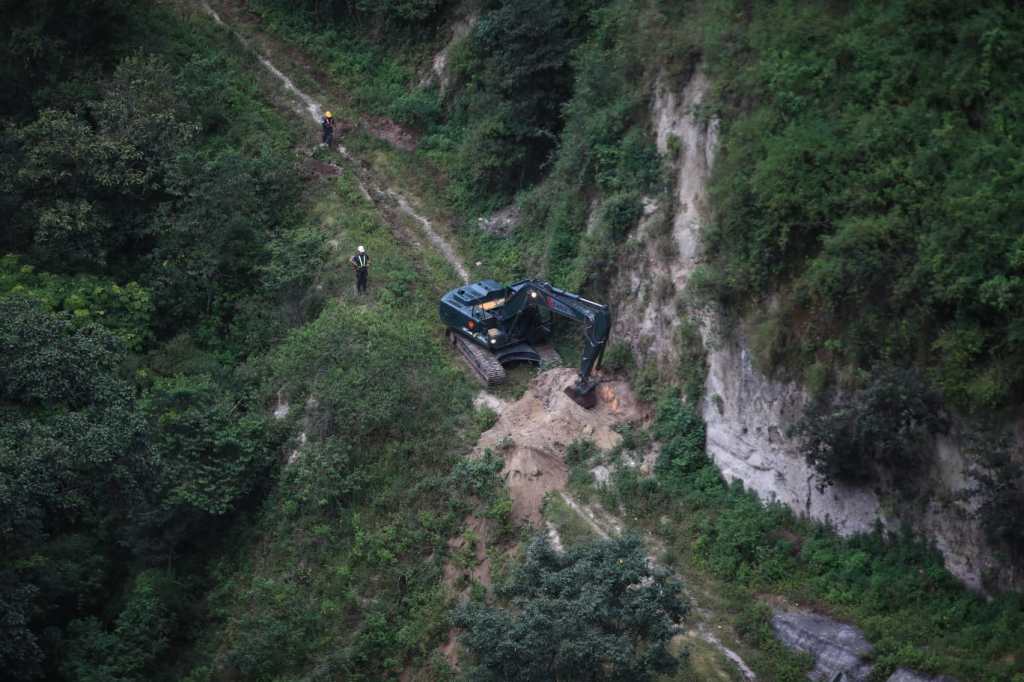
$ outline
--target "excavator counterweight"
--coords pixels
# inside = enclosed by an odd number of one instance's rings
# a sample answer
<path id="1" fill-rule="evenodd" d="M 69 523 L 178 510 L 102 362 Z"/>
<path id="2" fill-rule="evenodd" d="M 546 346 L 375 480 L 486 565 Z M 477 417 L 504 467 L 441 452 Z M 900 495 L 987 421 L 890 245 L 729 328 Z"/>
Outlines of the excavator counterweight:
<path id="1" fill-rule="evenodd" d="M 493 280 L 483 280 L 453 289 L 441 298 L 439 310 L 450 344 L 459 349 L 478 376 L 488 385 L 504 381 L 504 366 L 517 362 L 527 362 L 543 366 L 555 352 L 544 344 L 552 332 L 553 315 L 568 318 L 583 325 L 585 341 L 577 381 L 565 390 L 566 394 L 586 410 L 596 406 L 595 383 L 590 374 L 599 364 L 609 337 L 611 322 L 608 307 L 555 287 L 542 280 L 524 279 L 505 286 Z"/>

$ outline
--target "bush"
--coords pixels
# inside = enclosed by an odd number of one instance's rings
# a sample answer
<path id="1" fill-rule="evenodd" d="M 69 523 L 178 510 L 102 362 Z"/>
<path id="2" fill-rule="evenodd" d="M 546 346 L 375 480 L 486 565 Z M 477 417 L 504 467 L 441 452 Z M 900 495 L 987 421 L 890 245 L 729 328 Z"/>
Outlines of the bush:
<path id="1" fill-rule="evenodd" d="M 819 400 L 813 403 L 791 432 L 802 439 L 802 452 L 826 485 L 834 483 L 862 484 L 890 474 L 901 485 L 908 485 L 921 464 L 932 436 L 946 429 L 946 420 L 940 410 L 939 399 L 926 385 L 915 370 L 889 369 L 878 371 L 865 388 L 843 397 Z"/>
<path id="2" fill-rule="evenodd" d="M 11 293 L 21 294 L 41 302 L 48 310 L 69 312 L 75 325 L 98 323 L 117 335 L 131 351 L 139 352 L 152 339 L 151 322 L 153 307 L 150 291 L 133 281 L 122 286 L 111 281 L 82 274 L 71 277 L 42 272 L 15 255 L 0 256 L 0 296 Z"/>
<path id="3" fill-rule="evenodd" d="M 480 665 L 469 677 L 480 680 L 532 680 L 571 679 L 604 680 L 652 680 L 655 674 L 672 672 L 678 664 L 665 648 L 674 631 L 674 626 L 686 613 L 678 584 L 650 567 L 639 538 L 629 537 L 580 545 L 561 555 L 553 550 L 542 535 L 530 544 L 523 564 L 515 569 L 508 584 L 498 589 L 500 597 L 510 602 L 510 610 L 470 602 L 456 611 L 455 624 L 466 629 L 462 639 Z"/>
<path id="4" fill-rule="evenodd" d="M 390 111 L 391 116 L 397 123 L 408 126 L 423 129 L 427 128 L 438 121 L 441 111 L 438 94 L 434 91 L 422 90 L 416 90 L 404 94 L 395 100 L 391 106 Z"/>
<path id="5" fill-rule="evenodd" d="M 451 487 L 462 495 L 471 495 L 483 500 L 491 498 L 502 485 L 499 475 L 504 463 L 500 457 L 495 456 L 491 449 L 486 449 L 483 457 L 477 459 L 463 458 L 457 462 L 450 475 Z"/>
<path id="6" fill-rule="evenodd" d="M 624 241 L 643 213 L 643 207 L 639 195 L 631 192 L 621 192 L 610 195 L 602 204 L 600 222 L 600 228 L 612 242 L 617 244 Z"/>
<path id="7" fill-rule="evenodd" d="M 661 448 L 655 466 L 655 473 L 660 483 L 670 490 L 676 490 L 685 486 L 685 479 L 710 464 L 705 453 L 705 428 L 703 420 L 698 416 L 691 405 L 683 405 L 678 399 L 666 398 L 658 403 L 653 435 L 661 442 Z"/>
<path id="8" fill-rule="evenodd" d="M 564 458 L 566 463 L 570 466 L 574 466 L 580 464 L 587 464 L 599 451 L 596 445 L 593 441 L 586 439 L 576 439 L 566 449 Z"/>

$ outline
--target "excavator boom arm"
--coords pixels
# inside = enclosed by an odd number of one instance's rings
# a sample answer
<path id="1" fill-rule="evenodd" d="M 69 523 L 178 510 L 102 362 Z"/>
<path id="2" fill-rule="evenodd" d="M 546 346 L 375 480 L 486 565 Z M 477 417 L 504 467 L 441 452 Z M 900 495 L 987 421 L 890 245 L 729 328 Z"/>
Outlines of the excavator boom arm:
<path id="1" fill-rule="evenodd" d="M 525 280 L 512 285 L 515 293 L 505 304 L 503 314 L 507 320 L 520 314 L 529 306 L 545 307 L 553 313 L 583 323 L 585 343 L 581 357 L 579 373 L 575 390 L 580 395 L 589 393 L 594 387 L 589 378 L 593 370 L 599 363 L 608 340 L 611 326 L 611 316 L 607 306 L 588 300 L 578 295 L 557 288 L 546 282 L 535 280 Z"/>

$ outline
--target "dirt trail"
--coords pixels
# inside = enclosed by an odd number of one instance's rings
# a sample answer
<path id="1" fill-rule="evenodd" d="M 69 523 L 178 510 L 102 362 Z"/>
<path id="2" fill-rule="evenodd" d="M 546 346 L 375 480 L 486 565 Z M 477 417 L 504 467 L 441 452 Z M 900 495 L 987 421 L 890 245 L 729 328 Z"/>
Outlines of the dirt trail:
<path id="1" fill-rule="evenodd" d="M 358 180 L 361 194 L 377 206 L 394 210 L 412 220 L 432 244 L 444 257 L 464 283 L 469 281 L 469 275 L 464 263 L 454 248 L 435 228 L 431 220 L 418 212 L 409 198 L 394 188 L 381 186 L 373 176 L 372 169 L 356 158 L 340 143 L 336 143 L 336 149 L 347 162 Z M 313 97 L 299 89 L 294 82 L 243 36 L 224 21 L 220 15 L 206 1 L 202 0 L 200 4 L 205 12 L 219 25 L 230 31 L 235 38 L 254 52 L 259 62 L 281 85 L 286 94 L 297 104 L 296 111 L 301 114 L 308 114 L 314 124 L 319 124 L 324 106 Z"/>

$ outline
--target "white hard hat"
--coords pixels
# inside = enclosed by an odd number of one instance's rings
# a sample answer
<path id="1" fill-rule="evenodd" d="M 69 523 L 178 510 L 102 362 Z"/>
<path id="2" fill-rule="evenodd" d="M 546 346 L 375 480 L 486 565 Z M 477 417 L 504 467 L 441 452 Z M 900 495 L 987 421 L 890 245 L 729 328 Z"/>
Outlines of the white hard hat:
<path id="1" fill-rule="evenodd" d="M 357 248 L 357 251 L 360 253 L 365 253 L 365 247 L 361 245 L 360 244 Z"/>

